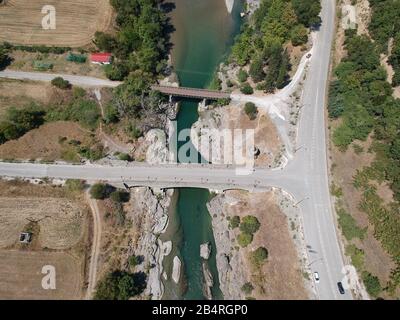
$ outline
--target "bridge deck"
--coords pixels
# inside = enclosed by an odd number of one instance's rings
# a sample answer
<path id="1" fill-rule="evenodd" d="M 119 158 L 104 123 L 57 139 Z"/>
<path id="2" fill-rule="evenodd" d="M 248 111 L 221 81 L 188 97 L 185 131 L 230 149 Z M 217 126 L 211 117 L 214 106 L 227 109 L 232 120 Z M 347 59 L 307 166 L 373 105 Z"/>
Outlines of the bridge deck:
<path id="1" fill-rule="evenodd" d="M 164 94 L 175 96 L 192 98 L 207 99 L 215 100 L 218 99 L 225 99 L 230 98 L 230 94 L 226 92 L 217 91 L 204 89 L 177 87 L 168 86 L 152 85 L 152 89 L 160 92 Z"/>

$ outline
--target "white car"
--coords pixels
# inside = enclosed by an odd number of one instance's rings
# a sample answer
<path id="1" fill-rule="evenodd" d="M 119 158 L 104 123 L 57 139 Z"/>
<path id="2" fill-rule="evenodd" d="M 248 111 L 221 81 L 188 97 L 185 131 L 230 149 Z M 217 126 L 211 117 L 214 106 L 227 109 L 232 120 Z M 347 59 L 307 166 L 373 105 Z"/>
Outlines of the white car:
<path id="1" fill-rule="evenodd" d="M 320 279 L 318 272 L 314 272 L 314 278 L 316 283 L 319 283 Z"/>

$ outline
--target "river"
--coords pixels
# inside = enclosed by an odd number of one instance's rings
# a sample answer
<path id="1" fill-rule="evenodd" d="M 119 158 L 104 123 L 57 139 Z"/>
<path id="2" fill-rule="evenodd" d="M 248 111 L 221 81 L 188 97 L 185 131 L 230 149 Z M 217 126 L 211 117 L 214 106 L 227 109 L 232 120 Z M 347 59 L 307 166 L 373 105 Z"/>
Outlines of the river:
<path id="1" fill-rule="evenodd" d="M 242 0 L 236 0 L 233 12 L 229 14 L 224 0 L 174 0 L 176 8 L 171 13 L 172 22 L 176 30 L 172 37 L 173 44 L 172 57 L 174 68 L 178 75 L 181 86 L 204 88 L 208 86 L 217 67 L 227 54 L 234 38 L 239 32 L 241 23 L 240 12 L 242 8 Z M 171 212 L 169 228 L 161 239 L 173 241 L 173 251 L 164 261 L 164 267 L 167 274 L 171 274 L 172 260 L 175 255 L 179 256 L 183 262 L 182 281 L 179 286 L 175 285 L 171 279 L 163 280 L 165 288 L 164 299 L 204 299 L 203 289 L 202 259 L 200 257 L 200 247 L 202 243 L 210 242 L 212 246 L 212 252 L 208 265 L 214 280 L 214 286 L 212 292 L 214 299 L 223 299 L 222 293 L 219 288 L 218 274 L 215 255 L 216 248 L 211 223 L 211 218 L 207 209 L 206 204 L 210 198 L 209 191 L 204 189 L 180 189 L 177 195 L 176 204 Z M 191 100 L 184 100 L 181 104 L 180 111 L 178 115 L 178 132 L 183 129 L 190 128 L 198 118 L 197 110 L 199 101 Z"/>

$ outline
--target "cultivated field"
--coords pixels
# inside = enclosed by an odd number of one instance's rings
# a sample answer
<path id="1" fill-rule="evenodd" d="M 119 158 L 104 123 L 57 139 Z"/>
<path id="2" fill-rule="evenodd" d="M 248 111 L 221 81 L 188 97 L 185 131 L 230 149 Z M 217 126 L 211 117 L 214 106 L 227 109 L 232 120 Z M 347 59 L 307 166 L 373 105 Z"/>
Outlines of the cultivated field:
<path id="1" fill-rule="evenodd" d="M 112 9 L 108 0 L 32 0 L 28 1 L 22 0 L 6 0 L 6 5 L 0 5 L 0 41 L 6 41 L 17 44 L 32 45 L 39 45 L 81 47 L 90 43 L 93 36 L 96 31 L 104 31 L 108 29 L 112 21 Z M 45 15 L 41 13 L 42 9 L 46 5 L 51 5 L 55 7 L 56 11 L 56 30 L 43 30 L 42 25 L 42 20 Z"/>
<path id="2" fill-rule="evenodd" d="M 68 253 L 60 252 L 36 252 L 9 250 L 0 250 L 0 299 L 80 299 L 82 296 L 82 283 L 83 279 L 81 262 Z M 56 278 L 56 290 L 44 290 L 41 283 L 44 276 L 41 269 L 47 265 L 55 266 Z"/>

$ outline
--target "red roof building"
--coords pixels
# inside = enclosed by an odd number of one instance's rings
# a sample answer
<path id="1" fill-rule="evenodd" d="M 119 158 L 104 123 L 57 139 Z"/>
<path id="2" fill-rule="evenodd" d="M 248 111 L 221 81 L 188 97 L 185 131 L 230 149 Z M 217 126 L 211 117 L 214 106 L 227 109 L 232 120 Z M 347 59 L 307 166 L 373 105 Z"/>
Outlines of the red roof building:
<path id="1" fill-rule="evenodd" d="M 102 64 L 106 65 L 111 64 L 112 60 L 112 54 L 110 53 L 92 53 L 90 57 L 91 62 L 95 64 Z"/>

